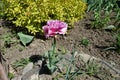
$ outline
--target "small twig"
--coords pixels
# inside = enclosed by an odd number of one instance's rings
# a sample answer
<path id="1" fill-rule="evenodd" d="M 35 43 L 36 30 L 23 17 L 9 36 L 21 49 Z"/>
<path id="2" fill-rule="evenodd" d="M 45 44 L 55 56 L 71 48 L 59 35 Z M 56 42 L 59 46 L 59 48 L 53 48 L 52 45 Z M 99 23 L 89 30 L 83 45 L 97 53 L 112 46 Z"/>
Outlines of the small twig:
<path id="1" fill-rule="evenodd" d="M 106 65 L 114 71 L 120 75 L 120 70 L 117 69 L 107 62 L 102 60 L 101 61 L 102 63 Z"/>

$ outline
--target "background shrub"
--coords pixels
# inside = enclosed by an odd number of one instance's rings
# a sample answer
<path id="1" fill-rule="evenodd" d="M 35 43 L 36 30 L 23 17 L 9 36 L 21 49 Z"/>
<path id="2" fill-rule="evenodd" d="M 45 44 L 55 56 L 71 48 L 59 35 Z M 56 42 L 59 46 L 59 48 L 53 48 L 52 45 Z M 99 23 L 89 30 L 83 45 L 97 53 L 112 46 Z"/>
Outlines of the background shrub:
<path id="1" fill-rule="evenodd" d="M 11 20 L 17 27 L 27 28 L 27 29 L 30 33 L 35 34 L 39 32 L 40 32 L 40 35 L 43 31 L 42 30 L 43 23 L 48 21 L 52 19 L 57 20 L 55 19 L 67 22 L 70 26 L 69 27 L 70 28 L 74 27 L 70 25 L 72 25 L 75 23 L 73 22 L 80 20 L 82 18 L 83 18 L 86 8 L 86 3 L 85 3 L 81 0 L 2 0 L 5 1 L 5 4 L 7 8 L 6 8 L 5 12 L 7 19 L 7 20 Z"/>

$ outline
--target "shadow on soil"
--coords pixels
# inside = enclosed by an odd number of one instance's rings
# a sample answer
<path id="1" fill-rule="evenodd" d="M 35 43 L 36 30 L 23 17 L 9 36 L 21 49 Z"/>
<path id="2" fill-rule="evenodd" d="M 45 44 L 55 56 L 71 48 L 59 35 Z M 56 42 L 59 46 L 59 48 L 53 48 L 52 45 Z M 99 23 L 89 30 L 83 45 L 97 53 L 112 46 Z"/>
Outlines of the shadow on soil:
<path id="1" fill-rule="evenodd" d="M 39 55 L 33 55 L 29 58 L 31 62 L 36 63 L 40 60 L 42 61 L 41 67 L 40 65 L 39 68 L 40 66 L 39 75 L 42 74 L 49 74 L 47 75 L 51 74 L 50 70 L 49 69 L 46 65 L 47 63 L 43 56 Z"/>

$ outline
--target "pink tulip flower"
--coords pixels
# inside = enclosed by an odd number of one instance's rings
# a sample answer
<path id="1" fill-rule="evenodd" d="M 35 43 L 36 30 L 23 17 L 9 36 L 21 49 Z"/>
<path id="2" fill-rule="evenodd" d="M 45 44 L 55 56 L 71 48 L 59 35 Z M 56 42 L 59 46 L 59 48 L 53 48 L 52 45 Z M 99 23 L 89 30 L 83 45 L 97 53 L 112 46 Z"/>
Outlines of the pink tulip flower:
<path id="1" fill-rule="evenodd" d="M 68 24 L 67 24 L 64 22 L 62 22 L 58 20 L 48 20 L 47 25 L 43 26 L 43 30 L 46 38 L 51 37 L 53 37 L 58 34 L 65 34 L 67 30 Z"/>

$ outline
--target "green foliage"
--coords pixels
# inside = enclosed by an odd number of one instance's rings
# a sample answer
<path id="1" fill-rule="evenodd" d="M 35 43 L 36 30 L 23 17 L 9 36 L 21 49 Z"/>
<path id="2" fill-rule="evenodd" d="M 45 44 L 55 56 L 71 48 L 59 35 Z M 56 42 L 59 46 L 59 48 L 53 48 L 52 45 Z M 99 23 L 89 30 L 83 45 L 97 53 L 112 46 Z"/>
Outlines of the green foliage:
<path id="1" fill-rule="evenodd" d="M 119 54 L 120 52 L 120 33 L 116 34 L 118 35 L 115 35 L 116 42 L 114 43 L 113 44 L 113 45 L 109 47 L 104 49 L 105 50 L 114 50 L 118 52 Z"/>
<path id="2" fill-rule="evenodd" d="M 60 72 L 60 74 L 56 75 L 54 79 L 52 80 L 58 80 L 60 78 L 64 79 L 63 78 L 65 79 L 63 80 L 75 80 L 75 77 L 76 79 L 78 75 L 88 75 L 92 76 L 98 73 L 99 71 L 99 67 L 97 63 L 96 64 L 95 60 L 91 60 L 91 59 L 86 62 L 85 63 L 81 57 L 80 55 L 79 58 L 80 59 L 76 59 L 77 54 L 75 50 L 72 52 L 70 58 L 60 58 L 60 54 L 58 55 L 55 50 L 56 44 L 56 40 L 54 37 L 54 41 L 53 45 L 52 50 L 48 51 L 49 52 L 44 55 L 44 56 L 46 63 L 44 67 L 47 66 L 51 72 L 52 73 L 56 71 L 57 68 Z M 62 65 L 64 65 L 65 66 L 61 66 L 66 68 L 65 71 L 61 71 L 57 65 L 58 62 L 62 61 L 62 59 L 68 60 L 64 62 L 66 63 Z M 79 61 L 77 60 L 80 60 L 81 65 L 79 67 L 78 63 Z"/>
<path id="3" fill-rule="evenodd" d="M 18 35 L 20 39 L 20 40 L 24 46 L 25 46 L 33 40 L 33 36 L 28 35 L 24 34 L 21 32 L 19 32 Z"/>
<path id="4" fill-rule="evenodd" d="M 61 49 L 60 54 L 64 54 L 63 55 L 67 53 L 67 50 L 63 47 L 61 47 Z"/>
<path id="5" fill-rule="evenodd" d="M 8 75 L 9 79 L 10 79 L 14 78 L 14 74 L 12 73 L 8 73 Z"/>
<path id="6" fill-rule="evenodd" d="M 100 18 L 103 16 L 98 12 L 95 12 L 94 17 L 94 21 L 92 23 L 92 28 L 99 29 L 105 29 L 107 27 L 110 20 L 110 19 L 109 15 L 105 13 L 105 14 L 104 18 Z"/>
<path id="7" fill-rule="evenodd" d="M 96 64 L 94 60 L 90 61 L 89 59 L 88 61 L 85 65 L 85 73 L 91 76 L 92 76 L 98 73 L 99 72 L 99 68 L 98 70 L 99 67 L 98 64 Z"/>
<path id="8" fill-rule="evenodd" d="M 54 37 L 54 40 L 52 50 L 48 51 L 49 52 L 45 54 L 44 57 L 46 58 L 47 62 L 46 66 L 48 67 L 51 73 L 51 74 L 56 71 L 57 67 L 57 65 L 56 65 L 60 60 L 60 58 L 59 58 L 57 53 L 55 51 L 56 43 L 56 39 Z"/>
<path id="9" fill-rule="evenodd" d="M 115 17 L 115 21 L 114 26 L 115 24 L 117 29 L 117 32 L 120 32 L 120 8 L 117 8 L 116 11 L 118 12 L 116 16 Z M 118 25 L 116 25 L 116 24 L 117 24 Z"/>
<path id="10" fill-rule="evenodd" d="M 119 33 L 116 38 L 117 42 L 116 41 L 117 51 L 120 52 L 120 33 Z"/>
<path id="11" fill-rule="evenodd" d="M 12 45 L 10 44 L 17 43 L 19 42 L 16 40 L 11 39 L 16 36 L 13 32 L 13 34 L 7 33 L 4 37 L 3 35 L 4 43 L 5 47 L 10 47 Z"/>
<path id="12" fill-rule="evenodd" d="M 75 49 L 72 53 L 72 55 L 69 61 L 70 63 L 67 68 L 67 70 L 65 74 L 65 80 L 74 80 L 74 79 L 78 74 L 80 71 L 80 69 L 77 69 L 77 70 L 73 72 L 72 69 L 73 67 L 71 65 L 72 63 L 74 66 L 75 67 L 76 67 L 75 64 Z"/>
<path id="13" fill-rule="evenodd" d="M 82 18 L 83 18 L 86 8 L 86 4 L 81 0 L 3 0 L 6 1 L 7 9 L 6 7 L 5 13 L 7 17 L 8 20 L 12 20 L 13 23 L 17 25 L 16 26 L 24 28 L 27 28 L 29 32 L 33 33 L 34 34 L 38 33 L 42 34 L 43 30 L 42 32 L 42 27 L 45 21 L 46 23 L 47 21 L 52 19 L 53 20 L 57 20 L 55 19 L 59 20 L 69 23 L 69 25 L 73 25 L 75 21 L 77 21 L 81 19 Z M 69 28 L 71 28 L 74 26 L 69 26 Z"/>
<path id="14" fill-rule="evenodd" d="M 5 5 L 3 0 L 1 0 L 0 3 L 0 19 L 3 18 L 4 14 Z"/>
<path id="15" fill-rule="evenodd" d="M 99 11 L 104 10 L 108 12 L 111 12 L 114 7 L 116 6 L 116 1 L 118 0 L 83 0 L 87 3 L 88 9 L 87 7 L 87 11 L 94 11 L 98 12 Z"/>
<path id="16" fill-rule="evenodd" d="M 85 46 L 88 46 L 89 42 L 90 41 L 86 38 L 84 38 L 81 40 L 81 44 Z"/>
<path id="17" fill-rule="evenodd" d="M 109 26 L 109 23 L 112 17 L 113 18 L 117 21 L 119 20 L 120 14 L 120 9 L 117 3 L 116 2 L 120 0 L 84 0 L 85 3 L 86 1 L 88 8 L 87 9 L 88 13 L 89 11 L 93 11 L 94 13 L 94 21 L 92 23 L 92 28 L 96 28 L 103 29 Z M 111 17 L 110 16 L 111 12 L 116 12 L 116 15 Z M 105 15 L 101 15 L 101 11 L 103 11 Z M 119 24 L 117 28 L 117 26 L 115 26 L 117 30 L 119 26 Z M 105 16 L 104 17 L 104 18 L 101 17 Z"/>
<path id="18" fill-rule="evenodd" d="M 75 50 L 72 54 L 71 58 L 70 59 L 70 64 L 69 66 L 68 64 L 67 70 L 65 74 L 65 80 L 76 80 L 74 78 L 79 75 L 83 75 L 86 74 L 92 76 L 93 76 L 99 72 L 99 67 L 95 60 L 89 60 L 86 62 L 85 63 L 82 59 L 81 61 L 83 61 L 83 65 L 82 63 L 81 66 L 76 66 L 75 53 Z M 75 65 L 73 66 L 76 67 L 76 70 L 74 71 L 72 71 L 73 65 L 72 67 L 71 64 Z"/>
<path id="19" fill-rule="evenodd" d="M 20 60 L 17 60 L 12 66 L 13 68 L 24 67 L 30 62 L 28 58 L 24 59 L 24 58 Z"/>
<path id="20" fill-rule="evenodd" d="M 55 72 L 57 68 L 57 65 L 56 65 L 59 61 L 59 57 L 58 59 L 57 55 L 53 55 L 52 53 L 54 52 L 50 51 L 48 53 L 48 63 L 46 64 L 49 69 L 51 73 Z"/>
<path id="21" fill-rule="evenodd" d="M 11 43 L 12 43 L 11 36 L 8 34 L 4 36 L 4 44 L 6 47 L 10 47 Z"/>

